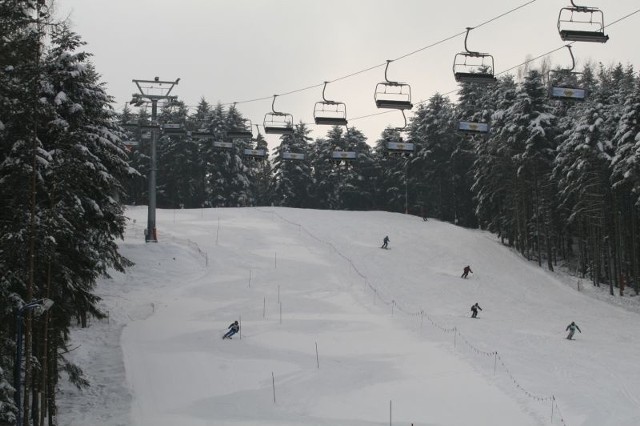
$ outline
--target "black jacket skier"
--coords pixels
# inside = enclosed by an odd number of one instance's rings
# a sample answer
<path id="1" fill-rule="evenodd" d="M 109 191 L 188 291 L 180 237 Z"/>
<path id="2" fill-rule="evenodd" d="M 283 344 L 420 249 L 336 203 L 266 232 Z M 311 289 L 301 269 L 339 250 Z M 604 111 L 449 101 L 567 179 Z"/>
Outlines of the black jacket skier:
<path id="1" fill-rule="evenodd" d="M 467 278 L 468 274 L 473 272 L 468 264 L 467 266 L 465 266 L 463 270 L 463 275 L 462 273 L 461 278 Z"/>
<path id="2" fill-rule="evenodd" d="M 382 244 L 381 248 L 386 248 L 384 249 L 388 248 L 388 244 L 390 241 L 388 236 L 385 236 L 383 240 L 383 246 Z"/>
<path id="3" fill-rule="evenodd" d="M 231 339 L 231 335 L 232 336 L 238 332 L 240 328 L 238 321 L 233 322 L 228 328 L 229 330 L 223 337 L 223 339 L 227 338 Z"/>
<path id="4" fill-rule="evenodd" d="M 476 318 L 478 313 L 478 310 L 482 311 L 482 308 L 478 305 L 480 304 L 476 303 L 471 307 L 472 314 L 472 318 Z"/>

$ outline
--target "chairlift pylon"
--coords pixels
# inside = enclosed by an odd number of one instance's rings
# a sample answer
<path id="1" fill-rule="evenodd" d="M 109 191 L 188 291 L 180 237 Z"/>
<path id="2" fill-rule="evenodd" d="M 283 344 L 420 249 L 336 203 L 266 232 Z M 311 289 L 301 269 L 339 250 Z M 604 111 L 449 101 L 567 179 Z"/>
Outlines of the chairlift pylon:
<path id="1" fill-rule="evenodd" d="M 276 111 L 274 106 L 277 95 L 273 95 L 272 108 L 272 112 L 266 114 L 264 118 L 263 124 L 266 134 L 291 134 L 294 132 L 293 123 L 293 116 L 290 114 Z"/>
<path id="2" fill-rule="evenodd" d="M 587 90 L 578 86 L 579 77 L 582 73 L 574 72 L 575 66 L 575 59 L 571 49 L 571 45 L 566 45 L 571 57 L 572 63 L 571 68 L 554 71 L 549 71 L 549 86 L 550 84 L 549 94 L 550 98 L 565 101 L 585 101 L 587 94 Z"/>
<path id="3" fill-rule="evenodd" d="M 385 82 L 381 82 L 377 84 L 374 94 L 374 98 L 377 108 L 397 109 L 401 110 L 412 109 L 413 105 L 411 102 L 411 88 L 409 84 L 389 80 L 387 76 L 388 68 L 392 60 L 387 60 L 385 71 Z"/>
<path id="4" fill-rule="evenodd" d="M 315 124 L 320 125 L 347 125 L 346 110 L 346 106 L 344 103 L 335 101 L 327 100 L 325 96 L 325 92 L 328 82 L 325 80 L 322 95 L 323 101 L 316 102 L 313 112 Z"/>
<path id="5" fill-rule="evenodd" d="M 557 25 L 560 37 L 564 41 L 589 42 L 605 43 L 610 39 L 608 35 L 604 34 L 604 16 L 602 11 L 596 7 L 580 6 L 576 5 L 573 0 L 571 0 L 571 6 L 561 8 L 558 17 Z"/>
<path id="6" fill-rule="evenodd" d="M 468 35 L 472 27 L 467 27 L 464 44 L 465 46 L 465 52 L 458 53 L 454 56 L 453 71 L 456 82 L 479 83 L 485 84 L 494 83 L 498 80 L 494 77 L 494 59 L 492 55 L 469 50 L 467 46 Z"/>

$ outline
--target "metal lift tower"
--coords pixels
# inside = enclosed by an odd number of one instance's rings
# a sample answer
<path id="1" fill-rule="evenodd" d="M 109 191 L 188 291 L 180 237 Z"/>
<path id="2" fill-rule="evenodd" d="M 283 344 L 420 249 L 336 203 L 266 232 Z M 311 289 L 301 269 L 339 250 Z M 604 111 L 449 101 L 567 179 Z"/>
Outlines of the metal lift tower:
<path id="1" fill-rule="evenodd" d="M 179 78 L 174 81 L 160 81 L 159 77 L 155 77 L 154 80 L 148 80 L 132 79 L 141 93 L 136 93 L 132 95 L 132 99 L 130 103 L 135 106 L 141 106 L 146 102 L 150 102 L 152 106 L 151 117 L 153 129 L 152 127 L 149 179 L 149 185 L 148 222 L 145 234 L 145 242 L 157 242 L 156 215 L 156 175 L 157 169 L 156 146 L 158 136 L 157 109 L 159 101 L 173 102 L 178 98 L 175 96 L 170 96 L 173 87 L 179 83 Z"/>

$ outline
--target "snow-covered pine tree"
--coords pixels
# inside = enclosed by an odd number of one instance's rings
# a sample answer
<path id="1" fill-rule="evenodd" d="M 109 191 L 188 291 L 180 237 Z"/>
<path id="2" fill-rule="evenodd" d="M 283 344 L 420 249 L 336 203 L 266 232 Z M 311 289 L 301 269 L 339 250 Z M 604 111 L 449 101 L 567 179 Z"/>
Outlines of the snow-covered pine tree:
<path id="1" fill-rule="evenodd" d="M 202 165 L 200 159 L 198 141 L 184 133 L 174 134 L 166 133 L 158 141 L 158 166 L 159 172 L 157 177 L 158 185 L 158 207 L 177 208 L 185 207 L 190 208 L 201 207 L 202 181 Z M 188 124 L 187 120 L 188 110 L 183 102 L 175 102 L 163 108 L 158 118 L 160 125 L 167 123 L 180 124 L 186 131 Z"/>
<path id="2" fill-rule="evenodd" d="M 205 200 L 203 205 L 213 207 L 224 204 L 224 195 L 222 195 L 224 186 L 224 176 L 222 168 L 227 156 L 222 149 L 215 147 L 214 142 L 221 141 L 225 141 L 226 133 L 226 115 L 223 107 L 221 103 L 217 103 L 211 112 L 206 122 L 205 127 L 208 132 L 213 134 L 213 140 L 204 140 L 200 142 L 200 156 L 203 163 L 205 184 Z"/>
<path id="3" fill-rule="evenodd" d="M 530 70 L 519 87 L 513 104 L 503 114 L 504 125 L 498 135 L 512 147 L 512 156 L 517 169 L 514 199 L 518 225 L 516 238 L 520 239 L 519 247 L 527 257 L 534 251 L 539 265 L 543 261 L 543 249 L 550 269 L 552 269 L 552 246 L 555 242 L 554 228 L 554 219 L 552 212 L 556 190 L 550 178 L 555 151 L 556 118 L 551 111 L 541 73 L 536 70 Z"/>
<path id="4" fill-rule="evenodd" d="M 616 150 L 612 163 L 612 182 L 615 192 L 619 194 L 618 199 L 620 204 L 621 222 L 617 225 L 628 232 L 620 233 L 621 239 L 625 240 L 621 250 L 622 261 L 620 267 L 625 276 L 630 277 L 636 294 L 640 293 L 640 267 L 638 257 L 640 252 L 638 231 L 640 227 L 638 210 L 640 187 L 640 77 L 635 82 L 635 89 L 628 94 L 621 117 L 612 141 Z"/>
<path id="5" fill-rule="evenodd" d="M 409 203 L 405 196 L 409 195 L 407 185 L 407 174 L 411 154 L 390 153 L 387 148 L 389 142 L 396 143 L 408 142 L 403 137 L 399 130 L 391 127 L 386 127 L 383 131 L 380 138 L 376 141 L 374 158 L 376 159 L 377 172 L 376 197 L 376 205 L 383 209 L 398 212 L 404 212 Z"/>
<path id="6" fill-rule="evenodd" d="M 267 158 L 259 161 L 253 160 L 248 160 L 249 175 L 251 182 L 251 186 L 250 190 L 252 199 L 252 205 L 262 206 L 266 206 L 270 205 L 273 199 L 272 182 L 272 165 L 269 156 L 269 151 L 267 142 L 262 134 L 259 132 L 255 139 L 255 149 L 264 150 L 266 154 Z"/>
<path id="7" fill-rule="evenodd" d="M 371 147 L 367 144 L 367 140 L 363 133 L 354 127 L 349 127 L 344 136 L 346 150 L 356 152 L 357 159 L 347 164 L 343 180 L 343 188 L 341 194 L 341 208 L 352 210 L 368 210 L 375 207 L 375 192 L 376 170 Z"/>
<path id="8" fill-rule="evenodd" d="M 516 96 L 516 85 L 513 76 L 508 75 L 499 79 L 491 94 L 492 101 L 495 105 L 495 110 L 491 117 L 491 131 L 485 142 L 476 145 L 476 160 L 473 166 L 474 182 L 472 188 L 474 192 L 476 205 L 476 215 L 481 226 L 497 234 L 502 240 L 510 245 L 514 244 L 514 240 L 517 216 L 514 210 L 514 205 L 515 184 L 517 180 L 517 172 L 506 132 L 503 132 L 505 124 L 504 114 L 512 105 Z"/>
<path id="9" fill-rule="evenodd" d="M 231 206 L 246 206 L 251 204 L 251 189 L 250 172 L 243 159 L 243 150 L 251 147 L 251 138 L 247 139 L 237 139 L 234 141 L 234 149 L 229 152 L 229 159 L 226 170 L 227 174 L 226 182 L 226 191 L 227 195 L 226 205 Z M 252 133 L 251 122 L 243 117 L 233 104 L 228 110 L 226 124 L 228 130 L 233 129 L 245 129 Z"/>
<path id="10" fill-rule="evenodd" d="M 450 160 L 452 185 L 451 200 L 453 208 L 452 217 L 445 219 L 461 225 L 473 227 L 477 226 L 472 192 L 473 178 L 472 166 L 476 158 L 475 149 L 478 145 L 485 142 L 487 135 L 464 135 L 457 133 L 451 152 Z M 492 85 L 477 83 L 461 83 L 459 93 L 459 99 L 455 109 L 455 115 L 456 121 L 464 121 L 489 123 L 494 106 L 491 101 L 493 92 Z"/>
<path id="11" fill-rule="evenodd" d="M 0 270 L 4 272 L 0 276 L 0 336 L 0 419 L 12 425 L 18 410 L 30 409 L 30 401 L 25 401 L 21 407 L 16 407 L 12 388 L 7 381 L 21 371 L 22 366 L 16 366 L 11 355 L 15 353 L 15 312 L 27 301 L 31 301 L 38 292 L 36 273 L 39 261 L 36 243 L 41 209 L 36 196 L 43 188 L 42 172 L 46 166 L 48 157 L 38 136 L 42 131 L 40 110 L 45 108 L 38 102 L 41 77 L 41 60 L 43 48 L 41 23 L 49 20 L 45 10 L 38 2 L 29 0 L 20 2 L 0 0 L 0 198 L 3 204 L 0 210 Z M 27 314 L 24 327 L 25 355 L 24 373 L 31 377 L 32 355 L 32 318 Z M 26 397 L 31 394 L 24 389 Z"/>
<path id="12" fill-rule="evenodd" d="M 131 141 L 138 144 L 137 146 L 129 145 L 124 145 L 128 154 L 129 174 L 127 178 L 123 183 L 125 191 L 122 201 L 126 204 L 132 205 L 141 204 L 145 204 L 148 190 L 147 176 L 150 163 L 149 155 L 151 136 L 150 132 L 141 130 L 139 126 L 149 124 L 151 119 L 145 108 L 142 108 L 138 114 L 134 113 L 126 103 L 118 119 L 118 123 L 123 127 L 123 140 L 126 142 Z M 130 126 L 137 126 L 134 128 Z"/>
<path id="13" fill-rule="evenodd" d="M 416 197 L 415 202 L 420 208 L 419 214 L 447 221 L 453 221 L 455 217 L 454 198 L 450 195 L 454 192 L 451 157 L 456 146 L 458 137 L 455 133 L 454 109 L 449 99 L 437 93 L 430 98 L 427 104 L 420 104 L 410 125 L 411 140 L 416 144 L 416 152 L 414 157 L 411 161 L 410 186 Z"/>
<path id="14" fill-rule="evenodd" d="M 109 268 L 121 271 L 131 263 L 120 255 L 115 239 L 123 237 L 125 222 L 123 207 L 119 201 L 123 188 L 121 184 L 128 173 L 127 159 L 116 115 L 110 105 L 113 100 L 107 95 L 98 75 L 89 61 L 90 55 L 81 50 L 83 43 L 78 35 L 61 26 L 51 36 L 51 47 L 43 62 L 40 104 L 47 106 L 45 119 L 47 132 L 41 135 L 43 150 L 49 154 L 49 161 L 43 173 L 44 189 L 37 197 L 43 211 L 38 240 L 39 258 L 42 265 L 39 274 L 40 292 L 37 296 L 52 298 L 56 303 L 43 320 L 50 318 L 51 327 L 34 330 L 34 338 L 41 338 L 48 333 L 47 345 L 35 345 L 35 354 L 42 359 L 41 365 L 50 367 L 40 369 L 36 374 L 44 374 L 47 380 L 39 379 L 36 389 L 41 394 L 47 392 L 48 408 L 51 416 L 55 415 L 55 390 L 61 364 L 66 369 L 79 370 L 58 355 L 66 346 L 71 321 L 75 318 L 85 327 L 88 314 L 99 318 L 104 315 L 97 306 L 99 299 L 93 292 L 97 278 L 106 275 Z"/>
<path id="15" fill-rule="evenodd" d="M 602 130 L 605 120 L 606 109 L 597 92 L 599 89 L 592 83 L 590 99 L 568 112 L 572 117 L 569 126 L 563 126 L 563 132 L 557 136 L 557 154 L 554 163 L 553 175 L 557 183 L 560 207 L 568 211 L 566 226 L 570 226 L 577 240 L 580 259 L 580 272 L 584 274 L 589 271 L 594 284 L 599 286 L 603 275 L 601 259 L 605 256 L 603 243 L 605 235 L 607 201 L 610 197 L 610 163 L 613 152 L 611 143 L 605 139 Z"/>
<path id="16" fill-rule="evenodd" d="M 310 165 L 308 158 L 308 145 L 311 139 L 308 135 L 310 131 L 305 124 L 301 123 L 294 125 L 294 134 L 284 135 L 280 137 L 281 144 L 275 148 L 273 184 L 274 196 L 274 204 L 282 206 L 307 208 L 313 206 L 313 200 L 310 194 L 312 194 L 314 182 Z M 290 160 L 282 157 L 285 152 L 301 153 L 307 156 L 304 160 Z"/>
<path id="17" fill-rule="evenodd" d="M 344 129 L 340 126 L 333 126 L 327 133 L 326 138 L 320 138 L 310 145 L 309 154 L 309 160 L 313 173 L 315 207 L 325 209 L 338 209 L 340 206 L 340 191 L 343 185 L 343 176 L 340 166 L 333 160 L 332 155 L 333 151 L 341 150 L 344 151 L 346 145 L 343 139 Z"/>

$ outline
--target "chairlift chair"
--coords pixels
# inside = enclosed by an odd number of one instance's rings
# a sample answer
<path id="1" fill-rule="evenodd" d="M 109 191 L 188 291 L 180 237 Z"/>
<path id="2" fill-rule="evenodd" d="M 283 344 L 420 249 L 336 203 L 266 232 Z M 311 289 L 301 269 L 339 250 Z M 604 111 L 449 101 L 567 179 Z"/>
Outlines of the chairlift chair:
<path id="1" fill-rule="evenodd" d="M 194 139 L 202 140 L 213 139 L 214 135 L 214 134 L 210 132 L 196 131 L 192 131 L 190 135 Z"/>
<path id="2" fill-rule="evenodd" d="M 462 83 L 475 83 L 488 84 L 498 82 L 494 75 L 494 59 L 492 55 L 469 50 L 467 46 L 467 40 L 471 27 L 466 27 L 467 31 L 465 37 L 465 52 L 457 53 L 454 57 L 453 70 L 454 76 L 456 81 Z"/>
<path id="3" fill-rule="evenodd" d="M 414 151 L 415 147 L 413 143 L 397 142 L 386 142 L 386 153 L 389 154 L 405 154 L 403 155 L 412 154 Z"/>
<path id="4" fill-rule="evenodd" d="M 341 102 L 332 101 L 326 99 L 325 94 L 326 86 L 328 82 L 325 81 L 323 91 L 323 101 L 316 102 L 313 112 L 315 124 L 320 125 L 342 125 L 346 126 L 348 124 L 346 116 L 346 105 Z"/>
<path id="5" fill-rule="evenodd" d="M 165 123 L 162 127 L 164 134 L 171 135 L 185 135 L 187 131 L 183 128 L 182 124 L 176 123 Z"/>
<path id="6" fill-rule="evenodd" d="M 411 88 L 408 84 L 399 82 L 391 81 L 387 78 L 388 67 L 391 60 L 387 60 L 385 71 L 385 82 L 381 82 L 377 84 L 374 94 L 374 98 L 377 108 L 398 109 L 403 110 L 408 109 L 412 109 L 413 105 L 411 102 Z"/>
<path id="7" fill-rule="evenodd" d="M 232 139 L 251 139 L 253 135 L 252 132 L 252 123 L 248 120 L 244 120 L 248 122 L 248 126 L 236 127 L 232 128 L 226 132 L 228 137 Z"/>
<path id="8" fill-rule="evenodd" d="M 213 141 L 213 147 L 220 150 L 228 150 L 233 149 L 233 145 L 234 146 L 232 142 L 220 141 Z"/>
<path id="9" fill-rule="evenodd" d="M 272 103 L 272 112 L 265 115 L 263 124 L 265 129 L 265 133 L 270 134 L 278 134 L 282 135 L 287 134 L 291 134 L 294 132 L 293 123 L 293 116 L 290 114 L 276 111 L 274 107 L 275 100 L 278 95 L 274 95 Z"/>
<path id="10" fill-rule="evenodd" d="M 286 160 L 303 160 L 305 159 L 305 155 L 304 153 L 284 152 L 282 154 L 282 158 Z"/>
<path id="11" fill-rule="evenodd" d="M 332 159 L 340 163 L 343 162 L 349 162 L 353 161 L 357 159 L 357 153 L 354 151 L 346 151 L 336 150 L 332 152 Z"/>
<path id="12" fill-rule="evenodd" d="M 128 130 L 134 130 L 139 128 L 139 123 L 137 122 L 129 122 L 121 124 L 122 127 Z"/>
<path id="13" fill-rule="evenodd" d="M 244 156 L 258 160 L 264 160 L 266 157 L 266 150 L 264 149 L 244 149 L 243 154 L 244 152 Z"/>
<path id="14" fill-rule="evenodd" d="M 579 77 L 582 73 L 574 72 L 575 64 L 575 60 L 570 45 L 567 45 L 572 61 L 572 68 L 549 72 L 549 82 L 550 86 L 549 93 L 550 98 L 565 101 L 584 101 L 587 96 L 587 90 L 578 86 Z"/>
<path id="15" fill-rule="evenodd" d="M 489 132 L 490 128 L 489 124 L 485 122 L 461 121 L 459 120 L 457 130 L 463 133 L 472 134 L 485 134 Z"/>
<path id="16" fill-rule="evenodd" d="M 600 9 L 593 7 L 581 6 L 575 5 L 574 1 L 571 0 L 571 6 L 561 8 L 558 17 L 557 25 L 560 36 L 563 41 L 589 42 L 606 43 L 610 37 L 604 33 L 604 18 L 603 13 Z"/>

